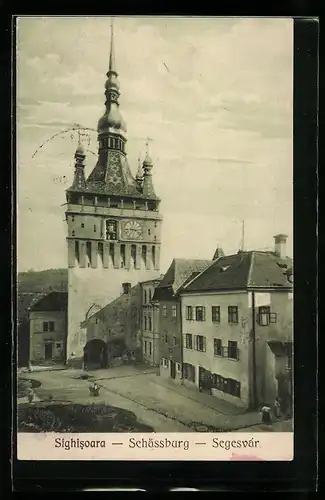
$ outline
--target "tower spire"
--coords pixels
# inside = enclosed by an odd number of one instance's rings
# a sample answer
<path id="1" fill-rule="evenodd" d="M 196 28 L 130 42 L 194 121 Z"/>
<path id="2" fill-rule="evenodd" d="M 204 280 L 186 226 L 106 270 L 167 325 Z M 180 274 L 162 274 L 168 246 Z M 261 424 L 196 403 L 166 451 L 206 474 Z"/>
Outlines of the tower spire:
<path id="1" fill-rule="evenodd" d="M 111 35 L 110 48 L 109 67 L 109 72 L 111 73 L 115 73 L 116 77 L 117 76 L 116 63 L 115 58 L 114 39 L 114 19 L 112 16 L 111 23 Z"/>
<path id="2" fill-rule="evenodd" d="M 82 191 L 86 188 L 85 169 L 84 161 L 86 156 L 83 147 L 81 143 L 80 135 L 80 131 L 78 131 L 78 144 L 75 155 L 75 169 L 73 183 L 71 187 L 75 190 Z"/>

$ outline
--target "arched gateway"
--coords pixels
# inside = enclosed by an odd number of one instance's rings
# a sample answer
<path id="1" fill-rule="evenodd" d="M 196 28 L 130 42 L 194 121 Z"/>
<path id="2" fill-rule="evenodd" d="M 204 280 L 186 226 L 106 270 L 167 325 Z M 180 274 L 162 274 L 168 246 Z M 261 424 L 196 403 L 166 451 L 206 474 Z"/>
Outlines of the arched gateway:
<path id="1" fill-rule="evenodd" d="M 110 364 L 114 359 L 119 357 L 128 351 L 124 339 L 114 339 L 106 343 L 106 342 L 100 339 L 92 339 L 85 344 L 84 351 L 84 368 L 89 370 L 93 370 L 105 368 L 108 368 Z"/>
<path id="2" fill-rule="evenodd" d="M 98 339 L 95 339 L 88 341 L 84 348 L 84 367 L 91 370 L 103 368 L 106 368 L 108 364 L 108 353 L 107 344 L 102 340 Z"/>

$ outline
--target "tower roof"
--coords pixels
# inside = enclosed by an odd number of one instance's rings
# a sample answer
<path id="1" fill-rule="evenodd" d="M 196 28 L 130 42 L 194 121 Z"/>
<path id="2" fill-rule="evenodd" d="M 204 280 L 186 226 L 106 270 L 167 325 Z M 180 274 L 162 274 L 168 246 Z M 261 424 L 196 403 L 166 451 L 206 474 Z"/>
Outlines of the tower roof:
<path id="1" fill-rule="evenodd" d="M 151 177 L 152 161 L 148 152 L 142 167 L 142 172 L 134 176 L 129 166 L 125 150 L 126 138 L 125 134 L 126 126 L 120 112 L 119 98 L 120 94 L 115 55 L 113 22 L 111 26 L 109 65 L 105 87 L 105 112 L 98 122 L 98 133 L 99 149 L 97 162 L 87 179 L 82 179 L 82 160 L 84 153 L 78 147 L 75 157 L 77 158 L 74 183 L 66 193 L 80 192 L 98 195 L 119 196 L 127 198 L 160 201 L 154 191 Z"/>

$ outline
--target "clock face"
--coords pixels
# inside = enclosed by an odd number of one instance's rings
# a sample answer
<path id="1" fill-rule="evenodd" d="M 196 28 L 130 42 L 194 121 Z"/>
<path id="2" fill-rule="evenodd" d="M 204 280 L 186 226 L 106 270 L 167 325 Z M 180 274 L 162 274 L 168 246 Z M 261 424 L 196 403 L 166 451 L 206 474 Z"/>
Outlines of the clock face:
<path id="1" fill-rule="evenodd" d="M 135 221 L 127 221 L 124 226 L 124 237 L 131 239 L 137 239 L 141 237 L 142 233 L 142 228 L 139 222 Z"/>

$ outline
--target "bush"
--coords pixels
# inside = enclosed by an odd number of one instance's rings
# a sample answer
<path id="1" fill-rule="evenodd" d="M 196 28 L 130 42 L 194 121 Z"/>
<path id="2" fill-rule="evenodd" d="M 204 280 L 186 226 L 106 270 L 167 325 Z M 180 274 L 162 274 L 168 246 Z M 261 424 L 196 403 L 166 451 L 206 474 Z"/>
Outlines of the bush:
<path id="1" fill-rule="evenodd" d="M 136 416 L 132 412 L 122 409 L 106 405 L 100 404 L 83 405 L 79 404 L 53 404 L 49 405 L 41 404 L 36 404 L 32 406 L 23 404 L 18 407 L 18 428 L 19 432 L 124 432 L 153 432 L 152 428 L 138 422 Z"/>

